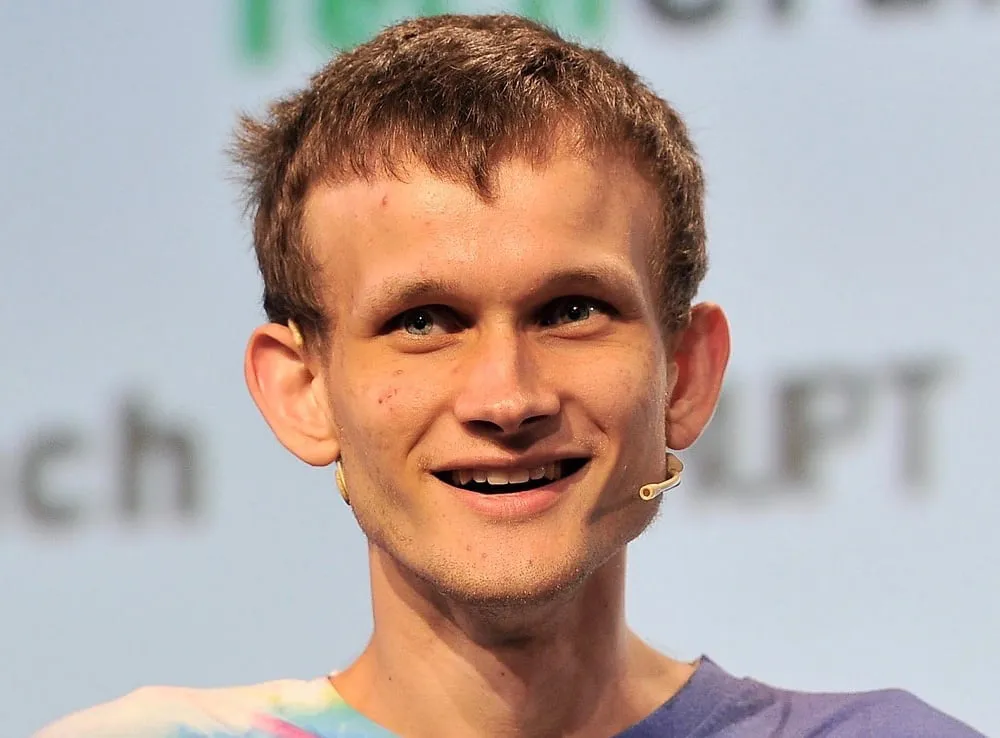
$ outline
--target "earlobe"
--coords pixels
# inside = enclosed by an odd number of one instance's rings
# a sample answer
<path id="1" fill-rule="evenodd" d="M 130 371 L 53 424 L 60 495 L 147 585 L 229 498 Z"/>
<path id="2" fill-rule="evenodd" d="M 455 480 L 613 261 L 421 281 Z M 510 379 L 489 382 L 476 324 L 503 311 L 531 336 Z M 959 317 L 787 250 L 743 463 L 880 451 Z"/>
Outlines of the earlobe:
<path id="1" fill-rule="evenodd" d="M 244 360 L 244 374 L 249 391 L 262 415 L 282 445 L 303 461 L 313 466 L 326 466 L 339 458 L 339 445 L 332 420 L 329 415 L 321 380 L 310 367 L 301 335 L 295 327 L 269 323 L 256 329 L 249 340 Z"/>
<path id="2" fill-rule="evenodd" d="M 676 374 L 667 408 L 667 445 L 673 449 L 686 449 L 697 440 L 713 415 L 719 398 L 730 351 L 730 336 L 727 318 L 719 306 L 711 303 L 702 303 L 692 309 L 690 321 L 677 338 L 672 359 Z"/>

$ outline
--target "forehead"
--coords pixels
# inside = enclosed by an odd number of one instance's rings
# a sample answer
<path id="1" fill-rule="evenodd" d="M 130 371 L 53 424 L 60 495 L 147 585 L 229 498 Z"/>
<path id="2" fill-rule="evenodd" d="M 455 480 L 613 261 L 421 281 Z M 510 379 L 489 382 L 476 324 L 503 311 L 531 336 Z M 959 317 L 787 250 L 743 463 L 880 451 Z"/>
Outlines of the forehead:
<path id="1" fill-rule="evenodd" d="M 484 291 L 509 292 L 512 282 L 527 271 L 614 266 L 647 283 L 649 256 L 658 231 L 659 205 L 653 189 L 626 160 L 609 157 L 591 159 L 566 154 L 555 155 L 541 165 L 515 158 L 498 165 L 491 182 L 492 197 L 485 199 L 464 183 L 443 178 L 422 167 L 413 167 L 398 179 L 358 180 L 317 186 L 307 199 L 304 222 L 306 239 L 323 269 L 326 301 L 346 307 L 387 280 L 454 278 L 462 283 L 471 280 Z"/>

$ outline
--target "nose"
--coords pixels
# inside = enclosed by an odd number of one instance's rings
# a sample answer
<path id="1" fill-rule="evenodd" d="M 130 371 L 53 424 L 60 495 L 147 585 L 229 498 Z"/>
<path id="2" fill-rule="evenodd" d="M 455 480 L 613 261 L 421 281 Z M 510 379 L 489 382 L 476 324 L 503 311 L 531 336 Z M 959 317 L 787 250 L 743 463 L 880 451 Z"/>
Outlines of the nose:
<path id="1" fill-rule="evenodd" d="M 501 435 L 515 434 L 558 414 L 560 410 L 560 396 L 546 381 L 536 356 L 531 355 L 537 348 L 523 345 L 523 338 L 513 334 L 483 337 L 473 346 L 469 347 L 469 354 L 464 362 L 460 391 L 456 399 L 454 410 L 459 421 L 477 431 Z"/>

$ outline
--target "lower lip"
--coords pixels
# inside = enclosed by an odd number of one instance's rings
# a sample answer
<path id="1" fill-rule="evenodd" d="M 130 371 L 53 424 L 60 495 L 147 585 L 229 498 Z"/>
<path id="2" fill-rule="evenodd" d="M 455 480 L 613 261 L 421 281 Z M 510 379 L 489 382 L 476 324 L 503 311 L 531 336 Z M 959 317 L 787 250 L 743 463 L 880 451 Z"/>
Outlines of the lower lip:
<path id="1" fill-rule="evenodd" d="M 577 481 L 586 466 L 570 475 L 538 488 L 515 493 L 484 494 L 466 490 L 441 482 L 452 490 L 462 502 L 474 511 L 487 517 L 502 519 L 524 519 L 538 516 L 554 506 L 571 485 Z"/>

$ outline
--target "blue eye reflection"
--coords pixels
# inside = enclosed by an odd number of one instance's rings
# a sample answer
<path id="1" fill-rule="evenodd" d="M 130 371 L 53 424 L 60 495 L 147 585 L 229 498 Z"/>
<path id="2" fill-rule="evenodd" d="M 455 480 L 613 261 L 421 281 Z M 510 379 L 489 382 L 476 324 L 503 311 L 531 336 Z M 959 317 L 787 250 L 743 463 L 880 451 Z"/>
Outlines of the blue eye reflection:
<path id="1" fill-rule="evenodd" d="M 419 336 L 429 335 L 432 331 L 434 327 L 434 318 L 432 312 L 425 308 L 419 308 L 405 312 L 400 320 L 401 327 L 409 334 Z"/>
<path id="2" fill-rule="evenodd" d="M 593 299 L 581 297 L 569 297 L 554 302 L 542 321 L 542 325 L 551 326 L 586 321 L 596 312 L 602 313 L 608 310 L 601 302 Z"/>

